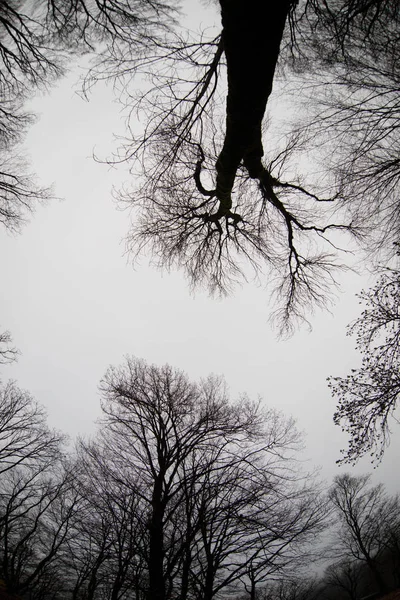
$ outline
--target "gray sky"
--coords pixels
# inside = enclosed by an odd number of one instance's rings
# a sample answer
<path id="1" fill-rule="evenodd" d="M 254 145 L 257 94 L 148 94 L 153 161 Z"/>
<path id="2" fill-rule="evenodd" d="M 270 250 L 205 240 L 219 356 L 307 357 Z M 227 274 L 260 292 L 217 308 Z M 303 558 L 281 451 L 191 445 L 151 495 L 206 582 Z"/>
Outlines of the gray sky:
<path id="1" fill-rule="evenodd" d="M 62 198 L 39 208 L 29 223 L 17 237 L 0 231 L 0 252 L 3 257 L 0 307 L 1 329 L 9 329 L 21 354 L 18 363 L 3 368 L 1 377 L 15 379 L 47 408 L 50 424 L 73 436 L 93 432 L 95 419 L 100 415 L 98 384 L 109 364 L 121 364 L 124 355 L 132 354 L 158 364 L 168 363 L 184 370 L 194 379 L 213 373 L 225 375 L 233 397 L 244 390 L 252 397 L 262 396 L 266 404 L 278 408 L 297 419 L 299 429 L 305 432 L 309 467 L 320 465 L 323 477 L 329 482 L 338 469 L 335 464 L 340 448 L 346 446 L 346 437 L 331 423 L 335 405 L 326 384 L 327 375 L 345 375 L 351 367 L 358 366 L 360 359 L 354 348 L 354 340 L 345 336 L 345 326 L 360 313 L 355 293 L 373 281 L 349 272 L 340 277 L 342 287 L 332 311 L 311 314 L 312 333 L 302 328 L 289 340 L 279 342 L 268 320 L 268 295 L 263 287 L 251 283 L 237 290 L 232 297 L 216 301 L 200 290 L 193 296 L 180 273 L 162 273 L 148 266 L 145 260 L 134 270 L 124 255 L 123 238 L 129 227 L 129 213 L 118 211 L 111 197 L 111 188 L 129 179 L 128 173 L 92 161 L 93 149 L 100 156 L 109 155 L 113 145 L 113 133 L 123 132 L 123 120 L 109 88 L 98 86 L 86 103 L 72 89 L 78 75 L 75 71 L 46 96 L 35 99 L 32 107 L 41 117 L 30 130 L 26 144 L 32 158 L 32 167 L 45 185 L 54 182 L 56 195 Z M 400 444 L 400 430 L 394 429 L 393 439 L 381 465 L 374 471 L 374 479 L 385 483 L 390 492 L 398 491 L 397 473 Z M 370 471 L 369 459 L 364 459 L 353 471 L 357 473 Z M 193 21 L 201 18 L 192 12 Z"/>

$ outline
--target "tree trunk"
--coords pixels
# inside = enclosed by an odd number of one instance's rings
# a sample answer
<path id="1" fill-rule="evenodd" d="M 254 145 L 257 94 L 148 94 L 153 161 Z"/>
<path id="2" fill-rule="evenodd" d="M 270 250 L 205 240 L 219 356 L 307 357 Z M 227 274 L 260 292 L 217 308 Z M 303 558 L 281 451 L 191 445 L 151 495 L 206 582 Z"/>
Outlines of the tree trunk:
<path id="1" fill-rule="evenodd" d="M 207 566 L 206 577 L 204 588 L 204 595 L 203 600 L 212 600 L 213 596 L 214 578 L 215 574 L 214 569 L 212 562 L 213 561 L 209 561 Z"/>
<path id="2" fill-rule="evenodd" d="M 152 513 L 149 528 L 150 539 L 149 542 L 149 583 L 148 600 L 165 600 L 165 586 L 163 566 L 164 566 L 164 554 L 163 523 L 164 510 L 162 500 L 162 478 L 160 475 L 154 483 L 152 502 Z"/>
<path id="3" fill-rule="evenodd" d="M 261 171 L 261 158 L 263 154 L 261 127 L 269 95 L 272 90 L 273 80 L 285 24 L 292 1 L 282 0 L 271 2 L 267 0 L 220 0 L 223 30 L 222 37 L 228 72 L 228 92 L 226 110 L 226 130 L 224 144 L 216 164 L 217 174 L 217 196 L 220 201 L 220 210 L 224 215 L 231 209 L 231 193 L 238 166 L 243 159 L 251 177 L 257 177 Z"/>
<path id="4" fill-rule="evenodd" d="M 371 559 L 370 558 L 367 562 L 370 569 L 375 579 L 378 589 L 381 594 L 384 594 L 388 592 L 388 588 L 380 572 L 375 560 Z"/>

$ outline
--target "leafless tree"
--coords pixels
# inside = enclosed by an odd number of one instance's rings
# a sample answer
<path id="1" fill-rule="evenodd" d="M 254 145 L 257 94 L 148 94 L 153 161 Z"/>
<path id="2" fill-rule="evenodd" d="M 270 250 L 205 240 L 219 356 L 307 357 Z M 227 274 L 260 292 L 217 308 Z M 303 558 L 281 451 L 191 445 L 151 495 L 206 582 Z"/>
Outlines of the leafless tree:
<path id="1" fill-rule="evenodd" d="M 106 597 L 115 600 L 126 598 L 144 599 L 148 583 L 144 581 L 145 562 L 143 552 L 147 547 L 147 530 L 143 525 L 142 505 L 127 471 L 119 473 L 110 469 L 112 458 L 106 455 L 101 447 L 93 443 L 79 442 L 78 457 L 75 467 L 77 486 L 85 500 L 72 525 L 72 531 L 60 563 L 64 564 L 67 582 L 73 599 Z"/>
<path id="2" fill-rule="evenodd" d="M 179 35 L 136 60 L 121 57 L 108 65 L 108 76 L 120 79 L 121 96 L 129 111 L 129 131 L 116 161 L 132 161 L 132 172 L 142 174 L 141 185 L 120 195 L 120 199 L 135 210 L 128 246 L 135 256 L 148 249 L 155 263 L 166 268 L 183 267 L 192 285 L 205 285 L 211 292 L 226 293 L 251 274 L 273 273 L 273 289 L 282 302 L 277 313 L 283 329 L 290 327 L 290 317 L 304 318 L 304 305 L 322 305 L 328 298 L 337 261 L 338 231 L 348 231 L 365 239 L 369 231 L 379 246 L 385 224 L 391 227 L 391 237 L 396 240 L 398 162 L 397 158 L 398 86 L 398 3 L 339 0 L 329 2 L 310 0 L 298 3 L 284 2 L 273 8 L 258 0 L 247 6 L 240 2 L 221 2 L 222 29 L 194 38 Z M 268 128 L 262 138 L 262 123 L 279 62 L 283 69 L 294 65 L 296 84 L 310 74 L 313 96 L 317 96 L 316 122 L 294 129 L 299 133 L 277 143 Z M 131 85 L 132 69 L 141 71 L 150 85 L 136 94 Z M 326 178 L 318 181 L 311 173 L 310 154 Z M 138 112 L 145 124 L 141 135 L 135 132 Z M 304 85 L 296 89 L 296 97 L 306 96 Z M 323 113 L 320 104 L 333 96 Z M 308 175 L 306 184 L 303 172 L 306 159 Z"/>
<path id="3" fill-rule="evenodd" d="M 125 367 L 108 371 L 102 386 L 105 398 L 103 406 L 104 418 L 99 440 L 110 476 L 138 499 L 141 519 L 147 533 L 143 540 L 147 546 L 141 552 L 145 559 L 148 598 L 181 598 L 198 597 L 210 599 L 223 590 L 239 584 L 239 579 L 246 574 L 251 562 L 260 572 L 281 566 L 294 557 L 301 544 L 316 535 L 323 519 L 324 511 L 316 493 L 306 486 L 297 485 L 290 457 L 298 445 L 298 436 L 291 421 L 271 411 L 262 411 L 259 404 L 254 404 L 244 397 L 236 404 L 230 404 L 222 381 L 212 377 L 198 384 L 191 383 L 184 374 L 169 367 L 156 368 L 138 360 L 128 360 Z"/>
<path id="4" fill-rule="evenodd" d="M 159 36 L 172 13 L 169 5 L 138 0 L 132 4 L 117 0 L 108 2 L 53 0 L 39 6 L 41 35 L 29 27 L 34 21 L 5 5 L 9 21 L 36 41 L 49 38 L 66 50 L 66 41 L 75 48 L 97 48 L 97 57 L 86 86 L 99 79 L 111 78 L 130 112 L 126 142 L 117 160 L 134 160 L 132 168 L 141 167 L 143 178 L 139 188 L 120 197 L 136 208 L 134 224 L 127 243 L 135 254 L 148 247 L 155 261 L 166 267 L 183 266 L 192 284 L 206 285 L 212 292 L 227 293 L 237 282 L 265 271 L 273 275 L 273 289 L 281 302 L 276 313 L 284 330 L 290 328 L 290 318 L 304 318 L 304 306 L 325 304 L 334 279 L 339 231 L 357 232 L 356 224 L 362 221 L 369 226 L 377 214 L 377 203 L 371 200 L 365 219 L 358 219 L 357 200 L 377 180 L 375 198 L 393 186 L 397 170 L 391 138 L 395 133 L 397 79 L 393 69 L 395 48 L 397 3 L 338 0 L 330 4 L 313 0 L 297 4 L 288 0 L 272 8 L 257 0 L 248 6 L 238 1 L 221 1 L 222 31 L 195 39 L 182 34 Z M 317 55 L 319 69 L 310 69 L 324 83 L 339 71 L 341 89 L 352 89 L 351 73 L 361 73 L 368 81 L 355 95 L 356 99 L 347 109 L 339 97 L 352 135 L 351 148 L 360 148 L 358 157 L 352 152 L 352 169 L 348 169 L 349 152 L 340 157 L 346 167 L 347 179 L 340 176 L 336 167 L 336 185 L 331 178 L 321 182 L 311 176 L 306 184 L 297 163 L 306 135 L 275 141 L 269 130 L 262 139 L 262 125 L 281 53 L 281 62 L 307 70 Z M 34 83 L 56 73 L 60 63 L 41 52 L 40 44 L 29 50 L 44 69 L 33 73 Z M 383 48 L 388 73 L 377 67 L 379 83 L 368 92 L 371 71 L 376 65 L 372 58 Z M 389 169 L 362 164 L 362 157 L 368 156 L 376 162 L 380 142 L 390 151 L 386 163 Z M 151 80 L 148 87 L 134 99 L 130 80 L 138 72 Z M 378 146 L 371 144 L 363 126 L 371 123 L 371 115 L 375 115 Z M 397 206 L 393 202 L 380 211 L 380 222 L 392 223 Z M 130 135 L 137 109 L 146 123 L 142 135 Z M 324 129 L 336 132 L 342 121 L 330 116 L 320 120 Z M 21 72 L 23 85 L 32 76 L 30 54 L 25 68 L 12 59 Z M 339 216 L 337 210 L 350 195 L 353 199 L 349 218 Z M 387 91 L 381 92 L 381 80 L 394 75 Z M 368 57 L 360 59 L 360 49 L 363 42 L 368 42 Z M 217 107 L 226 95 L 226 108 Z M 362 125 L 360 119 L 360 101 L 363 105 Z"/>
<path id="5" fill-rule="evenodd" d="M 271 583 L 265 586 L 258 597 L 256 596 L 257 600 L 317 600 L 320 596 L 321 589 L 317 579 L 310 578 L 305 576 L 306 577 L 301 577 L 282 579 Z"/>
<path id="6" fill-rule="evenodd" d="M 400 271 L 387 269 L 382 273 L 375 286 L 359 293 L 360 303 L 365 307 L 360 316 L 348 329 L 348 334 L 356 336 L 356 347 L 360 351 L 362 359 L 361 367 L 353 370 L 345 377 L 331 377 L 329 382 L 333 395 L 338 399 L 338 407 L 334 417 L 335 422 L 350 435 L 349 446 L 340 462 L 354 462 L 362 455 L 370 453 L 374 460 L 380 460 L 390 439 L 389 427 L 391 421 L 395 416 L 400 389 L 399 369 L 400 361 Z"/>
<path id="7" fill-rule="evenodd" d="M 393 582 L 396 589 L 400 586 L 400 500 L 397 503 L 397 509 L 391 517 L 390 522 L 387 523 L 385 539 L 386 547 L 389 557 L 389 564 Z"/>
<path id="8" fill-rule="evenodd" d="M 60 457 L 54 450 L 52 464 L 42 462 L 38 460 L 36 464 L 18 466 L 1 474 L 0 517 L 1 542 L 0 547 L 1 572 L 7 588 L 8 592 L 18 594 L 35 587 L 38 582 L 39 587 L 44 585 L 45 575 L 55 560 L 60 546 L 64 543 L 79 498 L 71 486 L 71 474 L 64 468 Z"/>
<path id="9" fill-rule="evenodd" d="M 34 117 L 24 109 L 26 101 L 38 89 L 45 89 L 66 70 L 67 58 L 90 52 L 101 62 L 103 56 L 116 52 L 121 53 L 128 47 L 136 46 L 139 53 L 141 46 L 151 44 L 171 20 L 172 9 L 166 3 L 143 0 L 108 0 L 104 3 L 97 0 L 42 0 L 35 2 L 24 0 L 11 1 L 5 0 L 0 6 L 0 221 L 7 229 L 18 230 L 29 212 L 33 210 L 36 204 L 50 198 L 50 190 L 39 186 L 31 174 L 20 145 Z"/>
<path id="10" fill-rule="evenodd" d="M 382 554 L 385 548 L 389 523 L 397 518 L 398 510 L 398 497 L 391 498 L 387 496 L 382 485 L 370 486 L 370 476 L 352 476 L 347 473 L 336 478 L 330 492 L 330 498 L 338 518 L 338 524 L 340 528 L 335 537 L 336 543 L 334 547 L 338 557 L 359 561 L 366 564 L 374 578 L 379 592 L 384 592 L 387 588 L 387 584 L 382 574 L 381 565 Z"/>
<path id="11" fill-rule="evenodd" d="M 360 563 L 353 560 L 342 560 L 342 561 L 329 565 L 324 574 L 324 580 L 328 587 L 328 597 L 332 596 L 331 591 L 334 595 L 339 590 L 343 592 L 348 599 L 353 600 L 357 600 L 360 596 L 360 592 L 362 580 L 362 572 Z"/>
<path id="12" fill-rule="evenodd" d="M 28 174 L 26 161 L 21 155 L 18 147 L 33 117 L 23 109 L 25 100 L 30 97 L 33 89 L 42 88 L 61 73 L 61 66 L 48 46 L 45 23 L 39 19 L 32 3 L 20 1 L 12 2 L 4 1 L 0 7 L 0 125 L 0 222 L 12 231 L 18 229 L 26 213 L 32 210 L 36 202 L 46 199 L 49 195 L 49 191 L 36 185 L 33 176 Z M 43 13 L 44 2 L 38 11 Z"/>
<path id="13" fill-rule="evenodd" d="M 0 364 L 4 364 L 12 362 L 17 359 L 18 351 L 15 347 L 12 346 L 12 338 L 10 332 L 6 331 L 0 332 Z"/>
<path id="14" fill-rule="evenodd" d="M 279 48 L 278 40 L 263 33 L 258 35 L 257 23 L 270 23 L 269 18 L 258 20 L 268 9 L 260 1 L 253 12 L 235 5 L 239 12 L 230 22 L 245 24 L 249 31 L 242 37 L 224 27 L 222 35 L 202 36 L 199 40 L 179 36 L 158 48 L 158 52 L 131 64 L 149 78 L 150 86 L 141 92 L 131 92 L 126 99 L 132 121 L 138 113 L 147 117 L 142 134 L 129 134 L 116 160 L 133 161 L 132 170 L 141 169 L 143 176 L 140 188 L 122 193 L 120 199 L 135 209 L 132 229 L 128 237 L 128 247 L 136 256 L 147 247 L 157 263 L 165 267 L 183 267 L 192 285 L 206 285 L 212 293 L 228 293 L 238 281 L 243 281 L 252 271 L 255 276 L 266 269 L 274 275 L 276 296 L 283 300 L 278 316 L 284 329 L 289 326 L 291 316 L 302 318 L 304 305 L 324 304 L 328 296 L 336 261 L 334 257 L 338 237 L 333 232 L 352 229 L 351 224 L 333 220 L 333 213 L 341 193 L 313 180 L 310 186 L 305 185 L 296 165 L 302 142 L 300 136 L 290 136 L 285 140 L 268 140 L 266 158 L 262 164 L 261 122 L 270 92 Z M 119 75 L 122 89 L 129 89 L 131 74 L 129 66 L 122 61 L 109 67 L 110 76 Z M 220 124 L 226 114 L 220 99 L 226 92 L 226 71 L 228 84 L 225 134 Z M 265 67 L 265 55 L 272 58 L 265 79 L 256 74 Z M 278 26 L 271 20 L 271 29 L 282 32 L 282 14 Z M 258 48 L 270 39 L 278 48 Z M 240 47 L 240 52 L 232 57 L 229 50 Z M 282 3 L 282 11 L 288 11 L 290 3 Z M 239 19 L 241 9 L 247 16 Z"/>
<path id="15" fill-rule="evenodd" d="M 58 432 L 50 430 L 46 422 L 46 414 L 43 408 L 26 392 L 19 389 L 13 381 L 0 386 L 0 473 L 4 473 L 22 464 L 27 465 L 34 464 L 38 462 L 47 464 L 53 460 L 54 454 L 64 436 Z"/>
<path id="16" fill-rule="evenodd" d="M 305 11 L 298 14 L 297 32 L 304 50 L 303 57 L 307 70 L 313 61 L 305 96 L 314 108 L 310 135 L 321 157 L 321 168 L 330 170 L 338 180 L 346 207 L 354 223 L 363 230 L 366 250 L 376 261 L 377 251 L 387 259 L 395 254 L 399 235 L 399 216 L 398 201 L 400 176 L 398 134 L 400 119 L 398 92 L 400 78 L 399 63 L 400 9 L 398 1 L 376 0 L 372 2 L 339 0 L 330 3 L 311 0 L 305 3 Z M 301 129 L 308 120 L 304 114 Z"/>
<path id="17" fill-rule="evenodd" d="M 26 40 L 27 55 L 17 48 L 10 59 L 7 81 L 18 86 L 35 85 L 57 75 L 62 65 L 59 49 L 96 49 L 96 61 L 86 81 L 87 88 L 97 79 L 112 79 L 130 113 L 126 141 L 117 160 L 133 160 L 132 170 L 142 169 L 141 185 L 120 197 L 136 210 L 128 245 L 135 254 L 148 247 L 155 261 L 166 267 L 182 266 L 192 284 L 207 285 L 212 292 L 226 293 L 239 281 L 266 271 L 273 276 L 272 289 L 281 302 L 276 313 L 284 330 L 290 328 L 290 318 L 304 318 L 306 306 L 324 305 L 329 297 L 337 266 L 338 232 L 364 233 L 368 229 L 396 232 L 398 164 L 396 147 L 398 75 L 397 71 L 398 3 L 385 0 L 336 0 L 328 5 L 324 0 L 285 1 L 272 8 L 261 0 L 245 5 L 238 0 L 220 2 L 223 29 L 197 38 L 166 31 L 173 10 L 166 3 L 83 0 L 50 0 L 39 4 L 37 19 L 8 3 L 4 3 L 4 23 L 11 24 L 18 39 Z M 303 176 L 305 158 L 322 139 L 313 129 L 277 142 L 268 129 L 262 138 L 262 126 L 277 70 L 288 65 L 309 73 L 323 86 L 335 79 L 340 92 L 317 122 L 325 134 L 350 150 L 336 153 L 327 177 Z M 31 205 L 30 185 L 6 168 L 5 190 L 16 185 L 20 207 Z M 6 223 L 16 224 L 20 218 L 12 193 L 7 192 L 4 209 Z M 138 72 L 151 82 L 136 98 L 130 82 Z M 141 136 L 131 133 L 137 110 L 146 124 Z M 13 132 L 30 119 L 18 109 Z M 7 24 L 4 53 L 9 49 Z M 348 214 L 340 214 L 340 206 L 348 207 Z M 226 96 L 226 107 L 218 109 Z M 368 190 L 368 204 L 362 201 Z"/>

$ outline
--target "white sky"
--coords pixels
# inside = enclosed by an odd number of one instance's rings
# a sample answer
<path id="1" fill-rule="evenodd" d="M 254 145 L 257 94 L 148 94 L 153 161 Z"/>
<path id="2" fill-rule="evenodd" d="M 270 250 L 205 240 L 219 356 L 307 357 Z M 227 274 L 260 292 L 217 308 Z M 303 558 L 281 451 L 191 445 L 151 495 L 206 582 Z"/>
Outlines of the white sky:
<path id="1" fill-rule="evenodd" d="M 18 237 L 0 231 L 0 253 L 3 258 L 0 330 L 9 329 L 21 354 L 18 363 L 3 368 L 1 377 L 16 379 L 21 387 L 30 391 L 48 410 L 50 424 L 73 436 L 94 432 L 94 421 L 100 414 L 98 383 L 108 366 L 121 364 L 124 355 L 131 354 L 157 364 L 168 363 L 186 371 L 192 380 L 213 373 L 224 374 L 233 396 L 244 391 L 253 397 L 262 396 L 267 405 L 276 407 L 297 419 L 299 429 L 306 433 L 306 454 L 309 468 L 319 465 L 328 484 L 339 470 L 334 463 L 347 439 L 331 421 L 335 405 L 326 384 L 327 375 L 343 375 L 360 363 L 353 339 L 345 337 L 345 325 L 359 314 L 359 306 L 354 294 L 372 282 L 349 272 L 341 277 L 342 290 L 331 313 L 320 312 L 310 319 L 314 331 L 299 330 L 289 341 L 278 341 L 268 321 L 268 295 L 262 287 L 249 283 L 228 299 L 216 300 L 199 291 L 193 297 L 180 273 L 167 274 L 148 267 L 145 261 L 134 270 L 124 255 L 123 239 L 129 228 L 129 213 L 117 211 L 111 196 L 111 187 L 127 180 L 127 173 L 93 162 L 92 152 L 105 156 L 111 154 L 113 133 L 124 132 L 118 105 L 112 102 L 112 90 L 98 86 L 86 103 L 72 89 L 77 76 L 74 72 L 47 96 L 35 99 L 32 106 L 41 117 L 29 132 L 27 143 L 35 172 L 45 185 L 54 182 L 56 195 L 62 198 L 40 208 Z M 394 429 L 393 441 L 381 464 L 374 472 L 374 480 L 384 482 L 390 492 L 398 492 L 398 461 L 400 446 L 400 429 Z M 367 472 L 371 467 L 367 458 L 352 470 L 356 473 Z"/>

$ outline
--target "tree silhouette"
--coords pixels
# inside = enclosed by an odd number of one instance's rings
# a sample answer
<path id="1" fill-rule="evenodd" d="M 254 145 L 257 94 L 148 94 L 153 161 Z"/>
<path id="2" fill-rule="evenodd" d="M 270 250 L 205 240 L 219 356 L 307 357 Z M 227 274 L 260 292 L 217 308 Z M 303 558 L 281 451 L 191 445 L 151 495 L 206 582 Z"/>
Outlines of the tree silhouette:
<path id="1" fill-rule="evenodd" d="M 29 393 L 20 390 L 13 381 L 0 385 L 0 474 L 14 469 L 20 465 L 29 465 L 38 463 L 45 464 L 52 460 L 64 437 L 60 432 L 50 430 L 47 424 L 45 411 L 32 397 Z"/>
<path id="2" fill-rule="evenodd" d="M 399 236 L 399 219 L 398 202 L 400 173 L 398 132 L 400 120 L 398 93 L 400 78 L 399 67 L 399 50 L 400 12 L 398 3 L 384 0 L 348 2 L 344 0 L 328 3 L 314 0 L 307 3 L 309 12 L 312 6 L 315 21 L 309 29 L 304 26 L 304 16 L 297 25 L 298 36 L 307 36 L 302 44 L 307 68 L 311 60 L 314 65 L 308 78 L 306 95 L 312 115 L 311 122 L 306 118 L 299 125 L 300 130 L 312 126 L 308 132 L 320 155 L 321 168 L 330 170 L 336 177 L 347 209 L 356 225 L 362 229 L 367 253 L 375 259 L 378 252 L 386 258 L 395 256 Z"/>
<path id="3" fill-rule="evenodd" d="M 352 559 L 347 559 L 334 563 L 333 563 L 327 567 L 324 577 L 326 584 L 336 592 L 339 590 L 343 592 L 349 600 L 357 600 L 360 595 L 360 589 L 362 581 L 362 573 L 360 564 Z"/>
<path id="4" fill-rule="evenodd" d="M 346 474 L 336 477 L 330 491 L 329 496 L 338 518 L 339 529 L 335 534 L 335 549 L 338 557 L 359 561 L 367 566 L 373 576 L 379 592 L 384 593 L 388 588 L 387 582 L 382 573 L 381 564 L 382 556 L 385 550 L 391 523 L 396 521 L 398 513 L 398 497 L 391 498 L 387 496 L 382 485 L 370 486 L 370 476 L 353 476 Z"/>
<path id="5" fill-rule="evenodd" d="M 360 301 L 365 307 L 362 313 L 348 329 L 348 335 L 356 336 L 356 346 L 362 357 L 361 368 L 354 369 L 345 377 L 330 377 L 329 382 L 333 395 L 338 401 L 338 406 L 334 416 L 335 423 L 348 433 L 350 439 L 348 448 L 340 462 L 354 462 L 365 454 L 370 453 L 374 460 L 380 460 L 390 439 L 390 422 L 394 418 L 400 391 L 399 366 L 400 362 L 400 303 L 400 275 L 398 271 L 388 269 L 383 272 L 375 286 L 369 290 L 362 291 L 359 295 Z"/>
<path id="6" fill-rule="evenodd" d="M 1 492 L 0 499 L 0 571 L 8 592 L 17 594 L 24 593 L 32 587 L 45 589 L 49 583 L 48 578 L 59 551 L 69 532 L 69 527 L 80 496 L 71 488 L 72 476 L 65 467 L 60 449 L 49 444 L 47 452 L 31 457 L 31 461 L 17 462 L 14 467 L 0 473 Z"/>
<path id="7" fill-rule="evenodd" d="M 104 416 L 95 456 L 100 456 L 110 482 L 115 481 L 137 500 L 135 519 L 141 535 L 135 536 L 140 545 L 135 552 L 145 563 L 146 597 L 160 599 L 198 597 L 210 600 L 217 594 L 240 584 L 241 578 L 246 578 L 250 563 L 257 572 L 259 581 L 269 572 L 283 569 L 294 560 L 319 531 L 326 512 L 318 492 L 295 475 L 291 455 L 298 443 L 298 435 L 291 421 L 272 411 L 263 411 L 258 403 L 252 403 L 245 396 L 234 404 L 229 403 L 222 380 L 210 378 L 198 384 L 191 383 L 184 374 L 167 366 L 159 368 L 130 358 L 122 368 L 109 370 L 102 385 L 104 396 Z"/>
<path id="8" fill-rule="evenodd" d="M 396 147 L 398 71 L 397 42 L 399 17 L 398 2 L 353 0 L 310 0 L 297 3 L 287 0 L 272 8 L 260 0 L 245 5 L 238 0 L 221 0 L 222 32 L 197 36 L 170 30 L 172 7 L 163 3 L 111 1 L 107 2 L 54 0 L 40 5 L 37 19 L 22 9 L 26 3 L 2 5 L 6 35 L 1 35 L 5 78 L 5 106 L 10 102 L 9 134 L 2 134 L 7 155 L 14 130 L 17 139 L 29 119 L 16 100 L 60 74 L 63 53 L 95 49 L 95 62 L 86 80 L 86 90 L 97 80 L 112 79 L 129 112 L 126 141 L 115 160 L 127 160 L 143 171 L 140 185 L 120 197 L 137 210 L 127 246 L 136 254 L 147 248 L 156 262 L 165 267 L 183 267 L 192 285 L 205 285 L 214 293 L 228 293 L 237 282 L 268 272 L 271 290 L 280 301 L 276 314 L 283 330 L 290 330 L 292 320 L 305 318 L 306 308 L 327 303 L 338 266 L 337 252 L 342 230 L 361 236 L 373 229 L 396 236 L 398 164 Z M 325 85 L 337 95 L 315 123 L 309 123 L 276 140 L 270 127 L 263 135 L 263 122 L 276 74 L 285 69 L 297 81 L 309 73 L 319 85 L 312 92 L 323 102 Z M 16 228 L 24 212 L 40 194 L 19 171 L 8 167 L 4 169 L 3 223 Z M 303 162 L 327 136 L 340 140 L 333 152 L 321 177 Z M 142 135 L 132 129 L 137 110 L 145 117 Z M 137 72 L 150 82 L 140 91 L 131 87 Z M 13 47 L 8 38 L 11 26 L 25 45 Z M 376 245 L 382 246 L 383 235 L 375 234 Z"/>
<path id="9" fill-rule="evenodd" d="M 65 72 L 68 63 L 81 53 L 93 53 L 99 63 L 107 54 L 120 53 L 128 46 L 136 48 L 139 53 L 139 47 L 155 41 L 159 32 L 167 27 L 172 11 L 167 4 L 160 2 L 109 0 L 102 2 L 95 0 L 40 0 L 34 3 L 27 0 L 6 1 L 0 3 L 0 223 L 12 231 L 18 230 L 28 214 L 38 203 L 49 199 L 51 193 L 50 189 L 39 186 L 29 170 L 26 158 L 20 147 L 27 129 L 35 117 L 24 109 L 27 100 L 38 90 L 46 89 Z"/>
<path id="10" fill-rule="evenodd" d="M 135 191 L 121 194 L 121 200 L 136 208 L 133 226 L 128 238 L 128 247 L 137 255 L 147 247 L 157 263 L 168 268 L 174 266 L 183 267 L 192 285 L 205 285 L 213 293 L 225 293 L 249 274 L 249 266 L 256 275 L 266 269 L 274 274 L 276 296 L 283 300 L 277 315 L 284 330 L 290 327 L 290 318 L 302 318 L 304 305 L 321 305 L 326 302 L 335 266 L 335 231 L 352 230 L 351 224 L 333 220 L 332 213 L 340 194 L 324 185 L 305 186 L 295 166 L 302 146 L 301 136 L 291 136 L 277 144 L 269 140 L 267 158 L 263 163 L 262 121 L 271 91 L 285 23 L 291 21 L 292 2 L 285 2 L 271 11 L 263 2 L 255 2 L 248 11 L 241 2 L 222 3 L 222 35 L 207 39 L 205 35 L 199 40 L 177 36 L 137 66 L 150 78 L 151 86 L 143 91 L 129 93 L 126 103 L 132 116 L 138 112 L 147 115 L 142 135 L 129 135 L 116 160 L 135 160 L 143 169 L 143 184 Z M 121 77 L 121 88 L 129 88 L 130 70 L 122 61 L 109 67 L 110 77 Z M 220 111 L 221 95 L 227 93 L 226 110 Z M 222 74 L 226 68 L 228 84 L 227 91 Z M 224 132 L 219 124 L 225 118 L 226 124 Z M 270 31 L 265 33 L 266 22 Z"/>
<path id="11" fill-rule="evenodd" d="M 225 293 L 249 274 L 249 264 L 257 274 L 265 270 L 273 272 L 276 295 L 283 300 L 278 313 L 283 329 L 290 326 L 291 317 L 303 318 L 305 305 L 323 304 L 329 295 L 339 239 L 337 232 L 343 230 L 363 236 L 376 225 L 378 192 L 373 199 L 371 181 L 381 193 L 384 188 L 387 202 L 379 215 L 392 225 L 396 210 L 393 186 L 397 180 L 397 160 L 385 159 L 388 169 L 382 169 L 382 160 L 373 149 L 373 139 L 395 157 L 396 151 L 390 140 L 395 137 L 398 120 L 396 98 L 397 81 L 396 56 L 397 7 L 384 2 L 371 3 L 340 1 L 329 4 L 315 1 L 298 4 L 282 3 L 273 9 L 258 1 L 248 6 L 238 2 L 221 3 L 222 36 L 194 38 L 177 36 L 137 64 L 151 81 L 143 92 L 129 92 L 125 101 L 131 115 L 146 114 L 142 135 L 130 132 L 116 160 L 136 160 L 131 169 L 142 168 L 142 186 L 122 194 L 120 199 L 135 208 L 135 217 L 127 245 L 135 255 L 148 248 L 157 264 L 165 267 L 182 266 L 192 285 L 207 285 L 211 292 Z M 321 89 L 342 90 L 319 119 L 278 144 L 267 129 L 263 142 L 261 128 L 280 53 L 280 65 L 294 65 L 303 77 L 310 73 L 315 82 L 313 90 L 323 102 Z M 309 177 L 309 185 L 304 184 L 297 165 L 308 151 L 316 154 L 316 133 L 319 126 L 318 143 L 349 131 L 347 145 L 343 135 L 339 138 L 344 152 L 337 148 L 325 182 Z M 109 66 L 110 77 L 121 77 L 121 89 L 130 88 L 131 68 L 122 60 Z M 360 202 L 369 188 L 369 201 L 364 208 Z M 364 168 L 367 155 L 371 166 L 368 177 Z M 225 112 L 219 109 L 224 95 L 227 99 Z M 352 96 L 342 91 L 356 89 Z M 341 217 L 338 213 L 340 206 L 345 209 Z M 367 53 L 360 51 L 365 41 Z M 227 87 L 222 75 L 226 69 Z"/>

